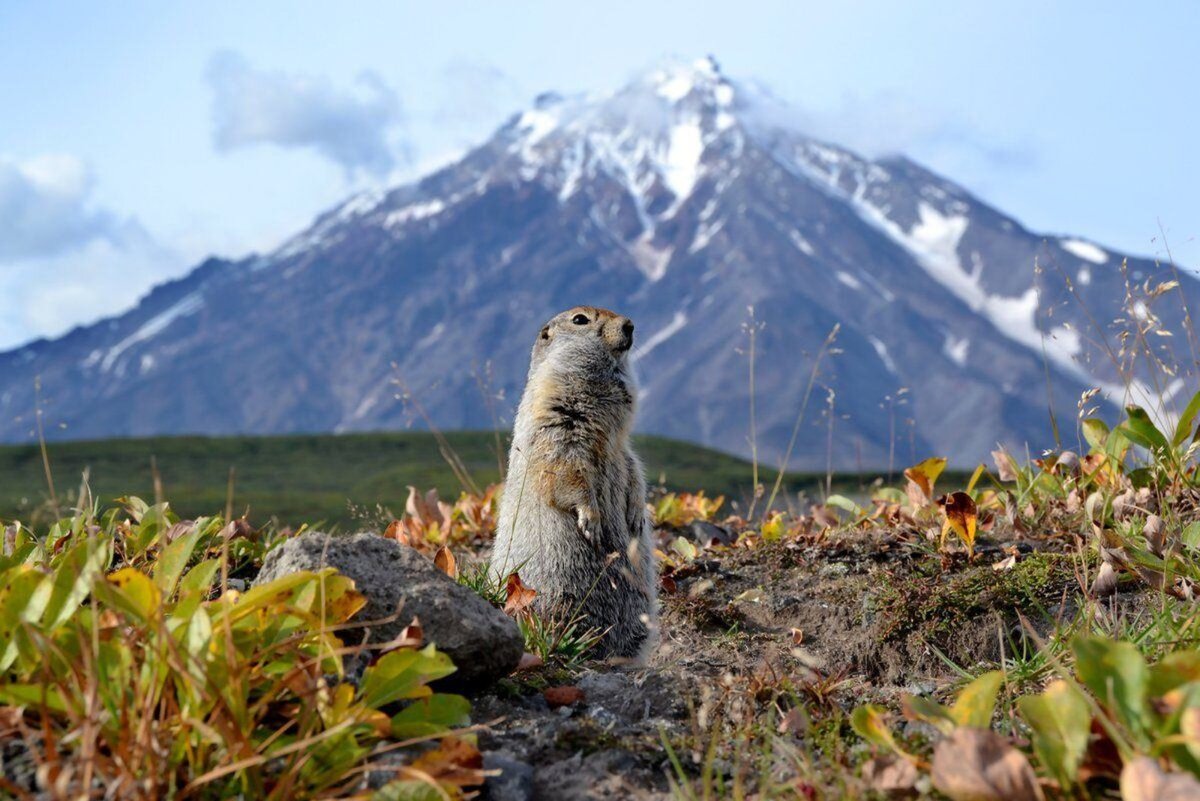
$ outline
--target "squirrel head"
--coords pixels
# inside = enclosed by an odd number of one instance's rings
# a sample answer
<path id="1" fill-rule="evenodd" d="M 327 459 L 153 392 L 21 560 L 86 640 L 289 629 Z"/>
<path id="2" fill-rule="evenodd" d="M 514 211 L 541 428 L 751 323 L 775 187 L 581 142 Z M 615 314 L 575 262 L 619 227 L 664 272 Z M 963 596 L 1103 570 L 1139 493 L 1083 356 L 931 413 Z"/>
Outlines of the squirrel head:
<path id="1" fill-rule="evenodd" d="M 621 374 L 627 371 L 629 354 L 633 343 L 634 324 L 628 318 L 608 310 L 589 306 L 578 306 L 556 315 L 542 327 L 534 346 L 531 365 L 534 370 L 549 357 L 557 366 L 590 369 L 616 368 Z"/>

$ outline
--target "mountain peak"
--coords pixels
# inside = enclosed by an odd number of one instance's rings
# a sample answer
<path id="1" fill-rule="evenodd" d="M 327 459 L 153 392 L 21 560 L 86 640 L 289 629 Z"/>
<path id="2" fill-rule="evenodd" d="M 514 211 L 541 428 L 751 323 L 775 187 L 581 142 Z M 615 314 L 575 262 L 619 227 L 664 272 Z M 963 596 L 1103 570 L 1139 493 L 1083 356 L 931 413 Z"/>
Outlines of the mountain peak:
<path id="1" fill-rule="evenodd" d="M 906 386 L 907 444 L 914 454 L 939 453 L 964 466 L 986 457 L 998 440 L 1013 452 L 1054 442 L 1045 407 L 1072 408 L 1086 387 L 1100 386 L 1117 403 L 1127 394 L 1103 347 L 1113 333 L 1095 322 L 1122 316 L 1126 273 L 1139 283 L 1175 277 L 1167 268 L 1069 237 L 1046 239 L 1021 227 L 948 181 L 904 159 L 870 159 L 805 135 L 764 86 L 727 78 L 713 59 L 660 62 L 603 96 L 542 95 L 480 146 L 417 182 L 349 198 L 270 254 L 233 263 L 213 262 L 147 296 L 137 308 L 55 340 L 0 355 L 0 441 L 28 438 L 30 409 L 45 410 L 55 436 L 372 430 L 407 425 L 412 412 L 394 386 L 399 375 L 441 428 L 476 428 L 495 424 L 496 397 L 519 398 L 531 340 L 544 318 L 582 302 L 620 309 L 638 322 L 637 369 L 642 381 L 641 429 L 744 453 L 747 439 L 744 339 L 748 305 L 766 323 L 754 357 L 773 367 L 756 377 L 758 454 L 773 459 L 794 448 L 797 468 L 838 468 L 892 463 L 900 420 L 879 413 Z M 795 403 L 812 387 L 813 350 L 836 323 L 841 357 L 821 365 L 821 378 L 837 401 L 836 416 L 795 429 Z M 1165 330 L 1182 327 L 1174 292 L 1152 308 Z M 488 364 L 487 392 L 468 364 Z M 1181 289 L 1195 305 L 1200 289 L 1188 278 Z M 48 394 L 40 401 L 33 390 L 39 376 Z"/>
<path id="2" fill-rule="evenodd" d="M 715 59 L 711 55 L 690 62 L 679 59 L 666 60 L 644 74 L 634 85 L 648 86 L 660 97 L 673 105 L 695 94 L 721 108 L 727 108 L 733 104 L 734 87 L 721 71 Z"/>

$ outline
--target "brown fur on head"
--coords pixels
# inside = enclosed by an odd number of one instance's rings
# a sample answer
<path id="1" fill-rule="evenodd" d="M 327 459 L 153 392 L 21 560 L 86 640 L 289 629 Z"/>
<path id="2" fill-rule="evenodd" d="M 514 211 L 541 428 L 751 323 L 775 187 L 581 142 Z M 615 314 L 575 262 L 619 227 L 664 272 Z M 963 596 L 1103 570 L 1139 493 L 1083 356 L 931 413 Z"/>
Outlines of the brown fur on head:
<path id="1" fill-rule="evenodd" d="M 542 327 L 533 350 L 533 364 L 540 362 L 547 351 L 559 341 L 570 340 L 581 345 L 594 345 L 598 342 L 603 344 L 605 348 L 615 359 L 620 360 L 629 352 L 633 343 L 634 324 L 626 317 L 609 310 L 590 306 L 576 306 L 555 316 Z"/>

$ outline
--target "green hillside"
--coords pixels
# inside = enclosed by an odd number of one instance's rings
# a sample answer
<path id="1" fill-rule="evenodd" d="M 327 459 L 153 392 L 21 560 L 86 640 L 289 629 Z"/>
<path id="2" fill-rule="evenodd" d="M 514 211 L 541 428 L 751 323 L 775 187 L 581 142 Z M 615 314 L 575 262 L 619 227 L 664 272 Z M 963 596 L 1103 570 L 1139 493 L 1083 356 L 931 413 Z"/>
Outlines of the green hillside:
<path id="1" fill-rule="evenodd" d="M 462 487 L 433 434 L 422 432 L 339 435 L 309 435 L 270 437 L 180 437 L 49 443 L 48 451 L 56 493 L 60 501 L 76 499 L 85 469 L 93 495 L 104 504 L 121 495 L 134 494 L 149 500 L 155 497 L 152 464 L 157 465 L 163 495 L 184 517 L 217 513 L 225 508 L 230 469 L 234 468 L 234 512 L 249 511 L 252 520 L 261 523 L 273 518 L 288 524 L 323 522 L 351 527 L 357 518 L 350 505 L 372 510 L 379 504 L 398 512 L 403 508 L 407 486 L 437 487 L 443 497 L 455 498 Z M 710 495 L 725 494 L 732 500 L 747 498 L 751 484 L 751 464 L 735 457 L 687 443 L 656 437 L 640 437 L 638 444 L 650 482 L 674 489 L 705 489 Z M 46 512 L 49 491 L 38 446 L 0 446 L 0 519 L 29 519 Z M 498 450 L 505 451 L 508 443 L 491 432 L 451 432 L 443 437 L 478 487 L 496 481 L 500 474 Z M 817 476 L 788 475 L 790 490 L 815 489 L 820 480 Z M 773 472 L 764 471 L 764 480 L 773 480 Z"/>

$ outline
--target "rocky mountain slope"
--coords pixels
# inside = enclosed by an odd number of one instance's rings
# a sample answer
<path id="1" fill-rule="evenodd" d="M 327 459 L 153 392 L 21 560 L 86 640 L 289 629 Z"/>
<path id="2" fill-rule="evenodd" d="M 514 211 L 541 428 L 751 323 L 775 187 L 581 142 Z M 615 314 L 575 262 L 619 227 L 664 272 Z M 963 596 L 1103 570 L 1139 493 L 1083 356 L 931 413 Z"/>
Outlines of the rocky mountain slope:
<path id="1" fill-rule="evenodd" d="M 1051 406 L 1071 444 L 1078 396 L 1090 386 L 1106 390 L 1092 405 L 1123 402 L 1132 376 L 1135 395 L 1182 395 L 1188 380 L 1130 363 L 1142 340 L 1168 363 L 1189 362 L 1188 337 L 1122 336 L 1129 329 L 1180 326 L 1184 297 L 1200 299 L 1195 281 L 1122 310 L 1129 284 L 1152 286 L 1176 276 L 1169 266 L 1128 257 L 1087 241 L 1036 234 L 952 183 L 902 156 L 872 160 L 794 130 L 769 94 L 726 78 L 711 60 L 662 66 L 603 98 L 544 95 L 462 159 L 411 185 L 352 197 L 271 253 L 237 260 L 209 259 L 184 278 L 158 287 L 128 313 L 0 355 L 0 440 L 27 441 L 34 429 L 35 379 L 39 377 L 47 436 L 72 438 L 165 433 L 344 431 L 405 427 L 480 428 L 509 421 L 523 382 L 529 349 L 543 319 L 580 302 L 618 309 L 638 322 L 636 357 L 642 386 L 639 429 L 749 454 L 748 308 L 761 325 L 756 337 L 756 431 L 760 457 L 775 461 L 786 449 L 823 339 L 838 325 L 835 350 L 824 357 L 792 458 L 791 467 L 872 466 L 940 453 L 964 465 L 1002 442 L 1020 451 L 1052 447 Z"/>

